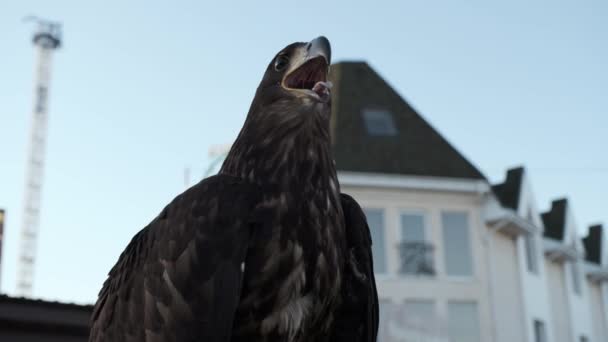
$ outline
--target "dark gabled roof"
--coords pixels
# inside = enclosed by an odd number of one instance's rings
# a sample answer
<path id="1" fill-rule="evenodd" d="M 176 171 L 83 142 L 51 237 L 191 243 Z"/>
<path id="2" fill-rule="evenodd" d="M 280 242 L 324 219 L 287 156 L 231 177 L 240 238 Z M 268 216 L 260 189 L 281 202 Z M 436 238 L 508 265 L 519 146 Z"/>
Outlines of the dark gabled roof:
<path id="1" fill-rule="evenodd" d="M 602 225 L 600 224 L 590 226 L 588 234 L 582 241 L 586 252 L 586 260 L 597 264 L 601 264 L 601 256 L 602 230 Z"/>
<path id="2" fill-rule="evenodd" d="M 381 77 L 366 62 L 342 62 L 332 66 L 330 78 L 334 85 L 332 99 L 332 131 L 334 155 L 338 171 L 348 171 L 393 174 L 460 178 L 486 180 L 481 172 L 460 153 L 427 122 Z M 362 113 L 364 109 L 387 110 L 392 116 L 397 133 L 393 135 L 380 136 L 368 134 Z"/>
<path id="3" fill-rule="evenodd" d="M 30 306 L 36 306 L 57 309 L 72 309 L 88 311 L 92 311 L 93 305 L 84 304 L 86 305 L 79 304 L 45 300 L 39 299 L 33 299 L 22 297 L 14 297 L 2 294 L 0 294 L 0 304 L 18 304 Z"/>
<path id="4" fill-rule="evenodd" d="M 18 297 L 12 297 L 4 295 L 0 295 L 0 334 L 7 332 L 16 336 L 23 336 L 34 333 L 51 336 L 57 340 L 79 340 L 86 341 L 89 333 L 89 320 L 93 307 L 90 305 L 81 305 L 30 299 Z"/>
<path id="5" fill-rule="evenodd" d="M 499 200 L 502 206 L 508 208 L 515 210 L 517 210 L 519 203 L 522 182 L 523 180 L 524 167 L 516 167 L 508 170 L 504 183 L 497 184 L 492 186 L 492 190 Z"/>
<path id="6" fill-rule="evenodd" d="M 563 240 L 564 236 L 566 220 L 565 222 L 566 217 L 567 199 L 559 199 L 552 201 L 550 210 L 546 212 L 541 214 L 545 229 L 544 230 L 544 236 L 550 238 L 557 240 Z"/>

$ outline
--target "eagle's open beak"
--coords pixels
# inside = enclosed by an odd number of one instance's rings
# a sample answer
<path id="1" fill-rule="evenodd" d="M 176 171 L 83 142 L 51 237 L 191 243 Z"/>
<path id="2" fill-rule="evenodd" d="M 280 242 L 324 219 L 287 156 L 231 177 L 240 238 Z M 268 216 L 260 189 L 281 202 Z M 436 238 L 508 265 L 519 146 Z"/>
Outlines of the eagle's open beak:
<path id="1" fill-rule="evenodd" d="M 325 36 L 321 36 L 309 42 L 306 46 L 308 58 L 314 58 L 320 56 L 324 57 L 328 66 L 331 62 L 331 48 L 329 40 Z"/>
<path id="2" fill-rule="evenodd" d="M 323 101 L 327 101 L 330 96 L 331 83 L 327 81 L 327 77 L 331 60 L 331 49 L 330 44 L 327 38 L 322 36 L 315 39 L 301 47 L 299 52 L 293 57 L 291 69 L 287 72 L 283 80 L 283 85 L 286 89 L 303 91 Z"/>

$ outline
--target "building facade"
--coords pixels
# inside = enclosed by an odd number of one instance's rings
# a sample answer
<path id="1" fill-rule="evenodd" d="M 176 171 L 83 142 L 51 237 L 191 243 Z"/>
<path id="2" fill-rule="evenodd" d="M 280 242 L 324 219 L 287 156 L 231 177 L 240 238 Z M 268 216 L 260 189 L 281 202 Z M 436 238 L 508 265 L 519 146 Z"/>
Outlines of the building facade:
<path id="1" fill-rule="evenodd" d="M 553 201 L 550 211 L 542 213 L 535 199 L 532 184 L 524 168 L 508 169 L 504 182 L 492 185 L 480 172 L 413 109 L 367 63 L 349 62 L 332 66 L 333 98 L 332 121 L 333 146 L 342 191 L 351 194 L 365 210 L 372 235 L 375 272 L 381 304 L 379 341 L 439 341 L 460 342 L 491 341 L 510 342 L 514 341 L 537 342 L 557 341 L 572 342 L 608 341 L 608 263 L 605 238 L 601 226 L 592 227 L 587 238 L 580 240 L 572 208 L 566 199 Z"/>

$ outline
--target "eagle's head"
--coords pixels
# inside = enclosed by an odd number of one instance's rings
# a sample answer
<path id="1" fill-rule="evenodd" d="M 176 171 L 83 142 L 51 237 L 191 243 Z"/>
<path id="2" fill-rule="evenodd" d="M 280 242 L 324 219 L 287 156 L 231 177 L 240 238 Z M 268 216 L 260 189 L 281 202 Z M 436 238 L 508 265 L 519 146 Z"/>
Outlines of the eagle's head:
<path id="1" fill-rule="evenodd" d="M 327 80 L 331 56 L 330 44 L 327 38 L 321 36 L 307 43 L 301 42 L 290 44 L 276 54 L 269 64 L 256 93 L 256 102 L 264 107 L 270 106 L 277 101 L 290 101 L 295 104 L 312 106 L 329 109 L 331 83 Z"/>
<path id="2" fill-rule="evenodd" d="M 272 180 L 286 184 L 292 182 L 295 173 L 316 172 L 320 169 L 325 173 L 333 169 L 330 145 L 331 84 L 327 80 L 331 57 L 330 42 L 324 37 L 319 37 L 307 43 L 292 43 L 276 54 L 271 61 L 257 90 L 244 124 L 224 163 L 220 172 L 234 175 L 259 182 Z"/>

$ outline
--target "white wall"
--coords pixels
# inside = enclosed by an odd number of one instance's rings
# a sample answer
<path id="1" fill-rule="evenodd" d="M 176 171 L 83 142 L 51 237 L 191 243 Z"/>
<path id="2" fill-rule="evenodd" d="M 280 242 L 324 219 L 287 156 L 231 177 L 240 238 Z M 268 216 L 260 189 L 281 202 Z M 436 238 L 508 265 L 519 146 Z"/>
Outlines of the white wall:
<path id="1" fill-rule="evenodd" d="M 555 334 L 555 342 L 570 342 L 573 336 L 568 305 L 568 297 L 566 283 L 566 277 L 563 264 L 546 260 L 545 261 L 547 276 L 547 284 L 550 295 L 550 300 L 552 317 Z"/>
<path id="2" fill-rule="evenodd" d="M 569 203 L 566 209 L 566 224 L 563 243 L 569 246 L 573 246 L 578 253 L 580 258 L 575 261 L 571 261 L 564 264 L 564 268 L 566 276 L 566 290 L 568 297 L 570 320 L 572 324 L 572 340 L 579 341 L 581 336 L 585 336 L 590 340 L 593 335 L 591 311 L 591 306 L 589 300 L 589 288 L 585 284 L 587 281 L 584 272 L 584 265 L 582 259 L 584 255 L 582 243 L 578 237 L 576 223 Z M 572 263 L 578 264 L 578 275 L 581 285 L 580 293 L 577 294 L 574 289 L 574 283 L 573 279 L 575 275 L 573 272 Z"/>
<path id="3" fill-rule="evenodd" d="M 517 253 L 520 272 L 520 279 L 524 302 L 524 311 L 523 316 L 526 322 L 527 329 L 526 330 L 527 341 L 531 342 L 535 341 L 534 326 L 534 320 L 540 320 L 545 324 L 548 341 L 555 341 L 554 334 L 553 323 L 551 318 L 548 292 L 546 288 L 547 284 L 543 250 L 542 245 L 543 224 L 539 214 L 529 180 L 525 172 L 520 195 L 519 206 L 516 213 L 523 218 L 528 218 L 528 212 L 532 214 L 532 221 L 538 230 L 533 236 L 536 249 L 538 264 L 538 273 L 533 273 L 528 271 L 526 261 L 526 256 L 525 239 L 523 235 L 517 238 Z"/>
<path id="4" fill-rule="evenodd" d="M 482 239 L 487 230 L 481 219 L 480 195 L 472 194 L 452 193 L 433 191 L 401 190 L 342 186 L 342 191 L 354 197 L 363 208 L 385 208 L 385 236 L 388 255 L 387 264 L 390 274 L 376 277 L 379 295 L 382 299 L 389 300 L 393 303 L 402 303 L 408 299 L 430 299 L 434 301 L 437 315 L 438 330 L 441 334 L 445 334 L 445 323 L 447 319 L 447 305 L 449 300 L 476 301 L 480 325 L 480 341 L 491 341 L 491 312 L 489 307 L 486 256 Z M 400 231 L 399 216 L 401 212 L 412 210 L 425 213 L 427 236 L 434 246 L 434 255 L 436 275 L 423 277 L 417 276 L 404 276 L 397 273 L 399 262 L 397 249 L 393 247 L 400 239 Z M 464 211 L 468 214 L 470 240 L 474 276 L 466 278 L 450 277 L 445 274 L 441 220 L 441 212 L 444 210 Z M 441 340 L 442 336 L 435 336 L 436 340 Z"/>
<path id="5" fill-rule="evenodd" d="M 494 277 L 492 290 L 496 309 L 496 341 L 502 342 L 525 341 L 523 311 L 523 301 L 519 279 L 519 272 L 517 260 L 517 251 L 514 239 L 510 236 L 498 232 L 493 234 L 492 241 L 492 250 L 491 257 Z"/>
<path id="6" fill-rule="evenodd" d="M 530 212 L 533 225 L 539 229 L 533 234 L 538 264 L 538 272 L 528 271 L 524 235 L 514 238 L 495 231 L 483 221 L 488 209 L 488 198 L 478 192 L 430 189 L 400 188 L 342 184 L 342 191 L 354 197 L 362 207 L 382 209 L 384 213 L 387 274 L 376 276 L 380 299 L 386 304 L 383 309 L 389 308 L 394 321 L 381 319 L 381 331 L 389 333 L 382 342 L 409 340 L 424 342 L 447 342 L 448 302 L 453 301 L 471 301 L 477 303 L 480 341 L 487 342 L 534 342 L 534 320 L 541 320 L 545 325 L 548 342 L 578 342 L 581 336 L 587 336 L 591 342 L 608 341 L 608 310 L 608 287 L 603 297 L 598 285 L 590 285 L 583 272 L 585 268 L 580 264 L 582 293 L 574 294 L 571 269 L 567 263 L 555 263 L 545 259 L 543 248 L 543 224 L 528 180 L 525 175 L 517 215 L 527 220 Z M 400 214 L 404 212 L 416 212 L 424 214 L 426 238 L 434 245 L 434 276 L 399 275 L 399 257 L 397 245 L 401 240 Z M 468 214 L 471 252 L 474 272 L 472 277 L 449 277 L 445 271 L 443 230 L 441 224 L 441 211 L 460 211 Z M 404 302 L 411 299 L 431 301 L 433 309 L 432 322 L 422 327 L 408 320 Z M 562 242 L 573 246 L 581 253 L 582 248 L 573 217 L 568 209 L 566 240 Z M 400 326 L 399 322 L 406 322 L 406 326 Z"/>
<path id="7" fill-rule="evenodd" d="M 581 336 L 585 336 L 589 339 L 591 339 L 593 335 L 591 311 L 591 306 L 589 302 L 589 290 L 588 286 L 585 286 L 585 276 L 581 274 L 581 293 L 577 295 L 574 291 L 572 278 L 573 276 L 571 265 L 565 264 L 566 281 L 566 285 L 570 307 L 569 309 L 570 317 L 572 324 L 573 340 L 578 341 Z M 583 266 L 579 264 L 579 269 L 583 269 Z M 577 259 L 576 263 L 581 263 L 581 261 Z"/>
<path id="8" fill-rule="evenodd" d="M 606 317 L 606 310 L 603 299 L 601 293 L 602 289 L 599 283 L 587 281 L 588 286 L 589 290 L 589 296 L 591 305 L 591 309 L 592 323 L 594 334 L 592 338 L 591 336 L 592 341 L 608 341 L 608 317 Z"/>

